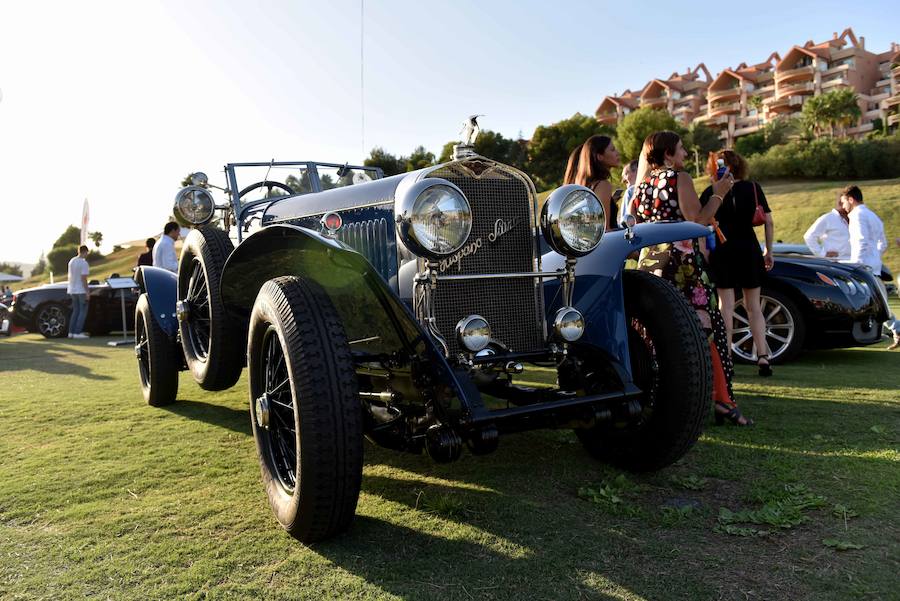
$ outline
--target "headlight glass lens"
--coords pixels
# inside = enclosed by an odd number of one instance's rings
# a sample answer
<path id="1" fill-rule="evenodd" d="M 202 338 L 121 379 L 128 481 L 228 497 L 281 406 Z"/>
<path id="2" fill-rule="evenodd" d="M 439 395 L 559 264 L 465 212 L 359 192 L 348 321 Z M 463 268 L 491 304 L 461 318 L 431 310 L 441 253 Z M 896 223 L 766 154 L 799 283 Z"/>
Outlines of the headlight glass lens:
<path id="1" fill-rule="evenodd" d="M 215 203 L 210 193 L 205 189 L 198 187 L 191 187 L 183 190 L 178 194 L 175 206 L 175 214 L 180 217 L 186 222 L 181 225 L 195 225 L 205 223 L 211 219 L 215 208 Z"/>
<path id="2" fill-rule="evenodd" d="M 598 245 L 604 232 L 605 226 L 605 215 L 601 204 L 594 194 L 586 190 L 575 190 L 565 198 L 560 208 L 559 225 L 559 231 L 566 244 L 579 253 L 587 253 Z"/>
<path id="3" fill-rule="evenodd" d="M 455 189 L 444 185 L 434 185 L 421 192 L 414 204 L 409 220 L 412 235 L 422 247 L 434 253 L 443 255 L 452 253 L 459 249 L 467 240 L 472 226 L 471 210 L 465 197 Z"/>

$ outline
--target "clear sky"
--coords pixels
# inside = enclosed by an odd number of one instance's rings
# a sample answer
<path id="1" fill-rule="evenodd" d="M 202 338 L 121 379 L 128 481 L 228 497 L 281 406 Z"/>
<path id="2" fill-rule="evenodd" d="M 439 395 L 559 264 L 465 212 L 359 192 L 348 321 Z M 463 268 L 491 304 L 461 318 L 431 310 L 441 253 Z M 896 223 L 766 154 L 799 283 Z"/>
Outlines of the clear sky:
<path id="1" fill-rule="evenodd" d="M 23 2 L 0 0 L 0 192 L 2 199 L 0 261 L 34 262 L 69 224 L 79 224 L 83 198 L 91 203 L 91 230 L 104 232 L 106 247 L 160 232 L 182 177 L 195 169 L 209 172 L 212 183 L 222 183 L 221 166 L 227 162 L 280 160 L 361 161 L 374 145 L 404 155 L 420 143 L 437 154 L 445 142 L 455 139 L 465 116 L 482 112 L 482 127 L 513 137 L 579 112 L 591 115 L 603 97 L 703 62 L 714 73 L 743 61 L 757 62 L 809 39 L 821 41 L 849 26 L 877 53 L 899 39 L 896 2 L 793 2 L 761 0 L 751 3 L 674 2 L 450 1 L 364 0 L 364 100 L 360 92 L 360 0 L 317 2 L 297 1 Z"/>

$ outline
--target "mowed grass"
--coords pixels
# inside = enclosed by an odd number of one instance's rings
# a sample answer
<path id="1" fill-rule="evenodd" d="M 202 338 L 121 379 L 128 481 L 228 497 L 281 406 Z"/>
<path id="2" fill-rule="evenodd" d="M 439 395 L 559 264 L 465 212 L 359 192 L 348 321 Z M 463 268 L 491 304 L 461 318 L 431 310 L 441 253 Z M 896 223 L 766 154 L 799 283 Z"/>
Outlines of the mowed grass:
<path id="1" fill-rule="evenodd" d="M 738 367 L 736 386 L 742 408 L 759 422 L 754 429 L 709 426 L 699 444 L 678 464 L 653 475 L 624 474 L 590 459 L 569 431 L 541 431 L 505 437 L 494 455 L 479 458 L 466 453 L 456 464 L 436 465 L 424 456 L 404 455 L 367 444 L 362 493 L 353 529 L 337 539 L 307 547 L 287 536 L 274 522 L 262 488 L 248 419 L 245 377 L 232 391 L 204 393 L 183 373 L 178 403 L 162 410 L 146 406 L 141 399 L 132 351 L 107 347 L 104 339 L 51 341 L 23 334 L 0 342 L 0 599 L 223 599 L 227 598 L 368 599 L 896 599 L 900 548 L 900 368 L 900 355 L 873 348 L 810 353 L 763 381 L 749 367 Z M 548 384 L 551 372 L 525 372 L 526 379 Z"/>

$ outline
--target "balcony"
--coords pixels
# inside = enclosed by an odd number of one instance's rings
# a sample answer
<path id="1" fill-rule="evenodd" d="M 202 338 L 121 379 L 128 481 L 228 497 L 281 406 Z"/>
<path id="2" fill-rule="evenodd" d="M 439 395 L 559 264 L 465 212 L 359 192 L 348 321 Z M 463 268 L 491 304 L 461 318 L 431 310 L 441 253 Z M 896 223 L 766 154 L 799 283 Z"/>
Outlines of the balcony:
<path id="1" fill-rule="evenodd" d="M 641 107 L 665 107 L 668 101 L 667 97 L 659 96 L 660 97 L 648 98 L 641 98 Z"/>
<path id="2" fill-rule="evenodd" d="M 900 106 L 900 94 L 893 96 L 888 98 L 883 101 L 883 105 L 885 109 L 895 106 Z"/>
<path id="3" fill-rule="evenodd" d="M 741 89 L 737 87 L 722 89 L 710 90 L 707 95 L 707 99 L 711 102 L 735 98 L 739 98 L 741 94 Z"/>
<path id="4" fill-rule="evenodd" d="M 849 86 L 849 81 L 846 76 L 841 76 L 835 78 L 822 81 L 821 86 L 823 89 L 832 87 L 837 86 Z"/>
<path id="5" fill-rule="evenodd" d="M 896 125 L 900 125 L 900 114 L 892 114 L 887 117 L 887 125 L 890 127 Z"/>
<path id="6" fill-rule="evenodd" d="M 783 82 L 795 80 L 812 78 L 814 71 L 814 67 L 811 65 L 807 65 L 802 67 L 776 72 L 775 79 L 776 84 L 779 84 Z"/>
<path id="7" fill-rule="evenodd" d="M 893 66 L 891 70 L 892 75 L 896 78 L 900 78 L 900 64 Z"/>
<path id="8" fill-rule="evenodd" d="M 793 95 L 795 96 L 784 96 L 777 99 L 771 100 L 768 104 L 770 111 L 778 113 L 788 113 L 794 111 L 802 105 L 804 98 L 805 97 Z"/>
<path id="9" fill-rule="evenodd" d="M 617 113 L 613 112 L 614 113 L 607 113 L 597 114 L 596 118 L 599 123 L 610 125 L 615 125 L 618 121 L 618 117 Z"/>
<path id="10" fill-rule="evenodd" d="M 811 82 L 805 82 L 803 83 L 798 83 L 786 85 L 779 85 L 778 92 L 778 99 L 789 95 L 804 94 L 808 93 L 811 94 L 815 92 L 815 85 Z"/>
<path id="11" fill-rule="evenodd" d="M 740 102 L 735 102 L 731 103 L 727 103 L 715 105 L 712 105 L 709 112 L 710 116 L 725 115 L 735 113 L 739 113 L 741 109 L 741 105 Z"/>
<path id="12" fill-rule="evenodd" d="M 850 69 L 851 65 L 846 63 L 828 69 L 823 72 L 823 75 L 830 75 L 842 71 L 846 71 Z"/>

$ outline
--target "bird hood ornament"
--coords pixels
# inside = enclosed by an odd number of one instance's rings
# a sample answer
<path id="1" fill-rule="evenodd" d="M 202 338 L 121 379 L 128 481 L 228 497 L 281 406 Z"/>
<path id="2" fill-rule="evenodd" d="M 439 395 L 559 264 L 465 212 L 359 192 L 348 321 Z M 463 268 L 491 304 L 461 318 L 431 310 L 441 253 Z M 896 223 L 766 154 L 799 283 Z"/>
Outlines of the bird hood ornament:
<path id="1" fill-rule="evenodd" d="M 481 131 L 477 121 L 478 118 L 485 115 L 471 115 L 463 124 L 462 128 L 459 132 L 462 138 L 460 144 L 454 146 L 454 160 L 458 160 L 475 154 L 474 145 L 478 135 Z"/>

